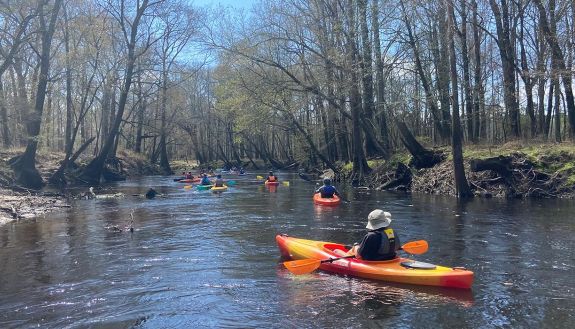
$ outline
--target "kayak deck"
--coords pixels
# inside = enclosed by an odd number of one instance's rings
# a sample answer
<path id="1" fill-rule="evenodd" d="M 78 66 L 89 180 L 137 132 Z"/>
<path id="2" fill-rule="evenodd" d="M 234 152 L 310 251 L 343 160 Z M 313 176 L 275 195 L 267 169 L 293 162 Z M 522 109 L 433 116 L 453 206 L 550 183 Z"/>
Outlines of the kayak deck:
<path id="1" fill-rule="evenodd" d="M 425 263 L 416 262 L 408 258 L 398 257 L 392 260 L 384 261 L 366 261 L 353 258 L 337 260 L 320 264 L 320 269 L 325 271 L 375 280 L 421 285 L 455 288 L 470 289 L 473 282 L 473 272 L 459 268 L 453 268 Z M 276 241 L 283 258 L 296 260 L 309 258 L 322 260 L 340 257 L 349 250 L 343 245 L 329 242 L 308 240 L 295 238 L 283 235 L 276 235 Z M 423 264 L 419 267 L 417 263 Z"/>

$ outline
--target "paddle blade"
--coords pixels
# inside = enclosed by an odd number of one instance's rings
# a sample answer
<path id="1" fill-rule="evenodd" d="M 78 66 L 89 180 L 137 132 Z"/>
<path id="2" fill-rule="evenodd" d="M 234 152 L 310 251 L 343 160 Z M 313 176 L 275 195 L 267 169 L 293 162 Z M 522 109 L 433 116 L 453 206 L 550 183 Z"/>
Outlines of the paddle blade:
<path id="1" fill-rule="evenodd" d="M 258 176 L 260 175 L 256 176 L 256 179 L 263 179 L 263 176 Z"/>
<path id="2" fill-rule="evenodd" d="M 284 181 L 281 183 L 285 186 L 289 186 L 290 185 L 289 181 Z"/>
<path id="3" fill-rule="evenodd" d="M 304 260 L 287 261 L 283 263 L 286 268 L 292 273 L 296 275 L 306 274 L 312 272 L 320 267 L 321 261 L 316 259 L 302 259 Z"/>
<path id="4" fill-rule="evenodd" d="M 408 253 L 417 255 L 426 253 L 428 250 L 428 242 L 424 240 L 419 240 L 415 241 L 409 242 L 402 246 L 402 249 Z"/>
<path id="5" fill-rule="evenodd" d="M 231 186 L 236 184 L 236 181 L 232 180 L 230 181 L 229 182 L 228 180 L 227 185 L 230 185 Z"/>
<path id="6" fill-rule="evenodd" d="M 184 189 L 189 189 L 193 187 L 190 185 L 186 185 L 185 184 Z"/>

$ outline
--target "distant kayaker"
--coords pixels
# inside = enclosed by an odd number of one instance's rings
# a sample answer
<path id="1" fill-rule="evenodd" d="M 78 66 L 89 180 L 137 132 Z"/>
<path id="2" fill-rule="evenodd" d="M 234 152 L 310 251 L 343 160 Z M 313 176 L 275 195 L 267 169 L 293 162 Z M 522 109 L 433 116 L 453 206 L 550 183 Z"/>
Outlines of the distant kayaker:
<path id="1" fill-rule="evenodd" d="M 267 178 L 265 179 L 269 182 L 276 182 L 278 180 L 276 176 L 274 175 L 273 171 L 269 171 L 269 174 Z"/>
<path id="2" fill-rule="evenodd" d="M 215 187 L 222 187 L 224 186 L 224 182 L 221 175 L 219 174 L 218 174 L 214 183 Z"/>
<path id="3" fill-rule="evenodd" d="M 208 179 L 208 175 L 204 173 L 201 181 L 201 185 L 212 185 L 211 181 Z"/>
<path id="4" fill-rule="evenodd" d="M 353 248 L 351 252 L 355 254 L 357 258 L 373 261 L 385 260 L 389 260 L 396 257 L 396 252 L 400 249 L 401 245 L 398 234 L 390 227 L 391 220 L 391 213 L 379 209 L 375 209 L 368 216 L 368 222 L 366 227 L 369 231 L 364 237 L 359 245 Z"/>
<path id="5" fill-rule="evenodd" d="M 335 187 L 331 185 L 331 181 L 328 177 L 323 180 L 324 185 L 319 188 L 314 192 L 316 193 L 320 193 L 322 198 L 333 198 L 334 195 L 337 195 L 339 197 L 341 197 L 339 193 Z"/>
<path id="6" fill-rule="evenodd" d="M 154 197 L 158 194 L 157 193 L 153 188 L 151 188 L 146 192 L 145 196 L 147 199 L 151 199 L 156 198 Z"/>

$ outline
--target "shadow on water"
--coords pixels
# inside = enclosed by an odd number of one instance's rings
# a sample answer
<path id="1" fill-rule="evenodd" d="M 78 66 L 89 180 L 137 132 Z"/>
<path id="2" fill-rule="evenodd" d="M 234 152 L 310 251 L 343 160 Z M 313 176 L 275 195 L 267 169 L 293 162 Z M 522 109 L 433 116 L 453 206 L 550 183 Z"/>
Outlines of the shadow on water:
<path id="1" fill-rule="evenodd" d="M 540 327 L 575 328 L 575 297 L 572 274 L 575 268 L 575 245 L 574 200 L 515 200 L 479 199 L 464 203 L 450 197 L 369 191 L 337 186 L 350 202 L 334 207 L 315 206 L 312 201 L 314 185 L 299 179 L 296 175 L 279 173 L 279 178 L 290 182 L 289 186 L 266 187 L 254 176 L 230 176 L 236 183 L 220 195 L 187 187 L 169 177 L 149 177 L 104 186 L 103 193 L 125 193 L 123 198 L 74 201 L 74 207 L 38 220 L 24 221 L 0 227 L 0 328 L 36 327 L 49 328 L 81 327 L 104 328 L 180 328 L 184 327 L 245 328 L 405 327 L 410 328 L 442 327 L 447 328 Z M 296 237 L 352 244 L 364 236 L 367 214 L 377 207 L 392 213 L 394 227 L 403 242 L 426 239 L 431 250 L 415 259 L 448 266 L 465 266 L 475 272 L 475 283 L 471 291 L 391 284 L 319 272 L 298 276 L 292 275 L 279 264 L 275 235 L 284 232 Z M 151 187 L 163 195 L 150 200 L 140 197 Z M 113 227 L 123 228 L 130 223 L 133 211 L 135 232 L 115 231 Z"/>

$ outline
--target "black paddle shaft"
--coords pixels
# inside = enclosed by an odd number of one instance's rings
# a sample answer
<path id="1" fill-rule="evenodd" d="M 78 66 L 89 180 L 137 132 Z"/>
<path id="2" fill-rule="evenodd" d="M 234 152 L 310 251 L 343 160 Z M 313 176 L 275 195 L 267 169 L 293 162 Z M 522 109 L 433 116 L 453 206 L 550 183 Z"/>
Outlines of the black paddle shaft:
<path id="1" fill-rule="evenodd" d="M 322 262 L 320 263 L 332 263 L 334 261 L 344 259 L 354 258 L 357 256 L 353 255 L 351 255 L 349 256 L 340 257 L 336 258 L 332 258 L 320 261 Z"/>

